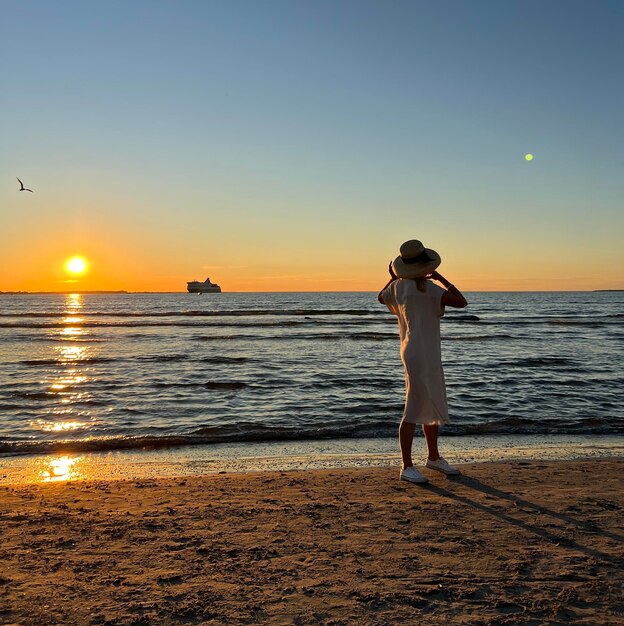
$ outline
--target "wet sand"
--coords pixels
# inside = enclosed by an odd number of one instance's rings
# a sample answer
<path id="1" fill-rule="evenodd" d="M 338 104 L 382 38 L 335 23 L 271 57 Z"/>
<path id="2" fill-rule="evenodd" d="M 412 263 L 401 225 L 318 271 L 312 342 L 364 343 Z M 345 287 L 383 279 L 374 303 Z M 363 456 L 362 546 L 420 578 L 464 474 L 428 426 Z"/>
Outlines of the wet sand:
<path id="1" fill-rule="evenodd" d="M 400 457 L 397 437 L 296 441 L 242 442 L 152 449 L 140 448 L 126 450 L 78 451 L 69 442 L 56 454 L 0 456 L 0 486 L 66 480 L 106 480 L 164 478 L 213 474 L 221 472 L 250 472 L 379 467 L 393 467 Z M 624 458 L 624 435 L 594 435 L 590 437 L 578 435 L 514 435 L 443 437 L 444 458 L 454 464 L 540 460 L 544 461 Z M 415 458 L 423 459 L 426 448 L 422 435 L 418 433 L 413 447 Z"/>
<path id="2" fill-rule="evenodd" d="M 432 482 L 425 487 L 397 481 L 397 468 L 369 468 L 227 474 L 142 480 L 66 482 L 0 487 L 0 624 L 422 624 L 624 624 L 623 460 L 485 463 L 462 466 L 465 476 L 454 480 L 425 470 Z"/>

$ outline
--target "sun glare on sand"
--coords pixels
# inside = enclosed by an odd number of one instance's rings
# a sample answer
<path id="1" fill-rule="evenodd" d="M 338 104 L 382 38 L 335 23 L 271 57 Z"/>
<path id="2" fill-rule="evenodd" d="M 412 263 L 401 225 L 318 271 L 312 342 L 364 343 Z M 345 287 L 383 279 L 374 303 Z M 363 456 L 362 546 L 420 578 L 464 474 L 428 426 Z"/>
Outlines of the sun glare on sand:
<path id="1" fill-rule="evenodd" d="M 65 264 L 65 271 L 69 274 L 75 276 L 81 275 L 86 273 L 88 269 L 88 264 L 85 258 L 81 256 L 74 256 L 67 260 Z"/>

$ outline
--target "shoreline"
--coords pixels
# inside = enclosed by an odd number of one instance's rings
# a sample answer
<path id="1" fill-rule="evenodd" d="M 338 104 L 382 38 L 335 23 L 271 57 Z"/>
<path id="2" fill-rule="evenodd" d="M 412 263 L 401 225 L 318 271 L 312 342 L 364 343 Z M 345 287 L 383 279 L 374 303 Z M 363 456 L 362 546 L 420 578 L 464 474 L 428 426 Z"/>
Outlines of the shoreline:
<path id="1" fill-rule="evenodd" d="M 103 624 L 325 624 L 333 626 L 420 623 L 425 620 L 453 625 L 624 624 L 622 577 L 624 543 L 621 525 L 624 496 L 620 484 L 624 461 L 519 462 L 466 464 L 463 477 L 452 479 L 428 470 L 429 484 L 422 486 L 399 481 L 396 468 L 364 468 L 252 473 L 118 481 L 113 480 L 0 487 L 0 518 L 4 527 L 0 555 L 1 621 L 32 626 L 44 623 Z"/>
<path id="2" fill-rule="evenodd" d="M 397 438 L 376 438 L 228 443 L 210 444 L 153 449 L 110 450 L 94 452 L 61 452 L 50 454 L 0 456 L 0 485 L 11 485 L 92 480 L 130 480 L 232 473 L 383 467 L 399 466 L 400 460 Z M 563 461 L 591 459 L 615 459 L 624 457 L 624 435 L 481 435 L 440 437 L 441 454 L 453 464 L 523 461 Z M 424 441 L 420 435 L 414 439 L 414 458 L 417 465 L 425 456 Z"/>

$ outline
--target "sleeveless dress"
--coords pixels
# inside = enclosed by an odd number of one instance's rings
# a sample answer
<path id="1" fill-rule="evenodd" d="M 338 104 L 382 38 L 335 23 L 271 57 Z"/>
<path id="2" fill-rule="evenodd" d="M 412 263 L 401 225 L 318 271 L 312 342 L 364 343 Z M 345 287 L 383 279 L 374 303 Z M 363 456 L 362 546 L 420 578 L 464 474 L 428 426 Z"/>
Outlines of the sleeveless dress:
<path id="1" fill-rule="evenodd" d="M 444 313 L 444 307 L 441 302 L 445 290 L 428 280 L 425 281 L 426 287 L 425 293 L 418 290 L 415 279 L 398 279 L 391 283 L 381 294 L 384 303 L 393 314 L 397 317 L 401 344 L 400 351 L 405 373 L 406 389 L 406 399 L 403 419 L 408 423 L 433 424 L 445 424 L 449 422 L 444 374 L 441 361 L 440 320 Z"/>

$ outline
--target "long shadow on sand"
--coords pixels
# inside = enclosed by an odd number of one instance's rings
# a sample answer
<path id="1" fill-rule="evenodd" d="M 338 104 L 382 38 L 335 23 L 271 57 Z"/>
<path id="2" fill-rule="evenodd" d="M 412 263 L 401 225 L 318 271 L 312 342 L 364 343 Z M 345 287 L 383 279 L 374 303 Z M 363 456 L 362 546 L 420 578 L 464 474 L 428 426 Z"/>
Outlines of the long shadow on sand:
<path id="1" fill-rule="evenodd" d="M 528 523 L 491 507 L 428 482 L 420 487 L 431 492 L 474 508 L 493 517 L 534 534 L 552 543 L 573 551 L 579 552 L 614 566 L 618 569 L 622 569 L 623 563 L 621 558 L 600 551 L 580 544 L 564 536 L 556 534 L 538 525 Z M 542 506 L 517 498 L 511 494 L 498 490 L 475 479 L 465 476 L 452 478 L 452 482 L 462 484 L 486 494 L 502 498 L 531 508 L 540 513 L 549 515 L 572 525 L 576 528 L 582 528 L 581 523 L 560 513 L 550 511 Z M 618 535 L 597 530 L 593 527 L 589 532 L 593 534 L 602 533 L 607 537 L 618 539 Z"/>
<path id="2" fill-rule="evenodd" d="M 592 534 L 598 534 L 616 541 L 624 541 L 624 536 L 601 529 L 595 522 L 591 521 L 586 522 L 578 520 L 569 515 L 548 509 L 542 505 L 538 505 L 523 499 L 510 493 L 502 491 L 484 483 L 477 479 L 463 475 L 453 479 L 453 482 L 457 482 L 490 496 L 506 500 L 520 507 L 531 509 L 539 514 L 546 515 L 575 526 L 582 531 Z"/>

